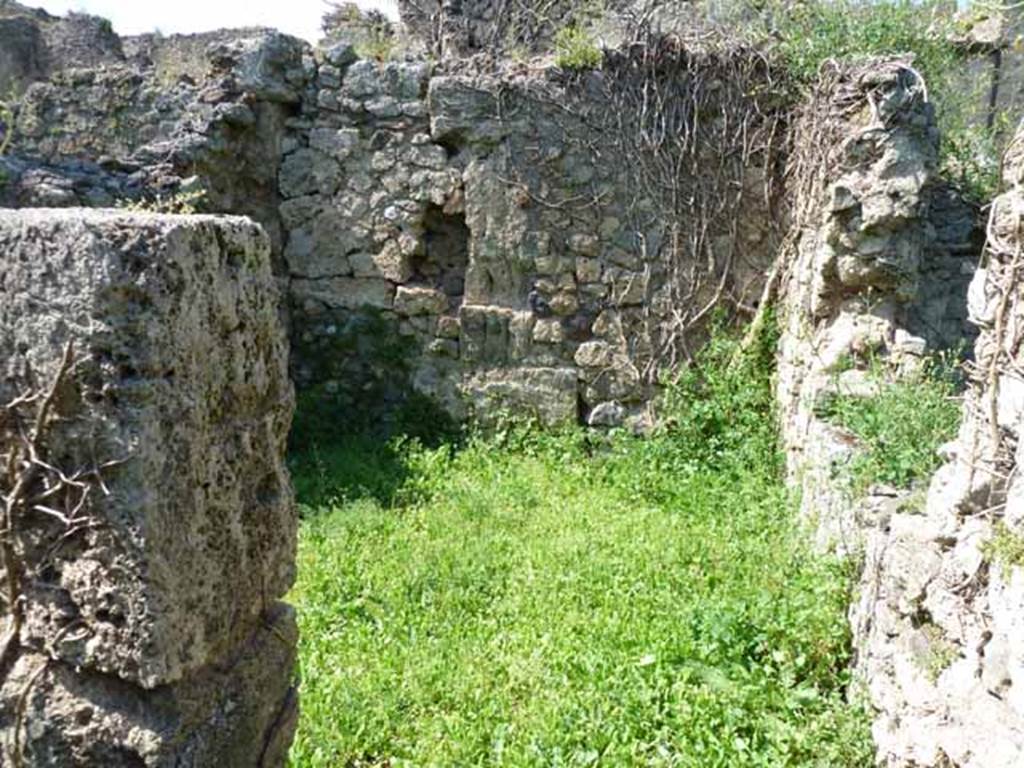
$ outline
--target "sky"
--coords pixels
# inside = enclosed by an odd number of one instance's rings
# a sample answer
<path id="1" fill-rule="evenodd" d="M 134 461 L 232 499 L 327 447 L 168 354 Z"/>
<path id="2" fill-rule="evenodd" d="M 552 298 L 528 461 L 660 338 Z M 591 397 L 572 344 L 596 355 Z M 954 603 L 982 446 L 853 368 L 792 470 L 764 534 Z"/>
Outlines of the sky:
<path id="1" fill-rule="evenodd" d="M 206 31 L 222 27 L 267 26 L 313 41 L 319 38 L 320 20 L 327 6 L 325 0 L 20 0 L 23 4 L 32 7 L 42 7 L 52 14 L 61 15 L 73 10 L 109 18 L 118 34 L 127 35 L 151 32 L 157 29 L 166 34 Z M 358 4 L 365 8 L 378 8 L 393 17 L 397 17 L 396 0 L 358 0 Z"/>

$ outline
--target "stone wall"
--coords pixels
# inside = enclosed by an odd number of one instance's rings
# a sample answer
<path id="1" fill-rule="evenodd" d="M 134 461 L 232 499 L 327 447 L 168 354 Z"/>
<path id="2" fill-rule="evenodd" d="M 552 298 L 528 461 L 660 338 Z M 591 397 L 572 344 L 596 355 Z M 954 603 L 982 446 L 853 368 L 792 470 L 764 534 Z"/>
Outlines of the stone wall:
<path id="1" fill-rule="evenodd" d="M 767 138 L 781 118 L 779 106 L 746 94 L 770 74 L 751 53 L 675 52 L 681 87 L 738 68 L 743 73 L 714 96 L 692 95 L 707 114 L 736 102 L 737 121 L 709 120 L 692 151 L 679 138 L 697 117 L 680 115 L 678 132 L 654 149 L 639 145 L 647 127 L 627 118 L 632 84 L 618 74 L 643 67 L 625 59 L 601 73 L 572 75 L 555 68 L 474 72 L 456 65 L 433 70 L 427 63 L 356 60 L 348 47 L 329 49 L 317 70 L 315 101 L 307 100 L 304 128 L 289 143 L 281 171 L 282 218 L 289 231 L 285 254 L 291 281 L 295 377 L 301 387 L 334 396 L 346 410 L 400 401 L 409 392 L 427 396 L 456 417 L 502 409 L 531 412 L 547 422 L 585 419 L 597 425 L 647 421 L 659 374 L 683 360 L 713 307 L 755 304 L 775 248 L 781 148 Z"/>
<path id="2" fill-rule="evenodd" d="M 1024 291 L 1020 271 L 1023 166 L 1024 134 L 1019 134 L 1009 153 L 1005 176 L 1006 192 L 993 203 L 984 261 L 969 289 L 971 319 L 981 330 L 958 439 L 942 451 L 947 461 L 932 480 L 923 509 L 894 512 L 885 524 L 868 530 L 866 538 L 866 563 L 860 600 L 853 610 L 861 652 L 861 665 L 873 699 L 883 705 L 874 730 L 881 754 L 890 766 L 955 765 L 964 768 L 1007 768 L 1024 762 L 1024 656 L 1020 643 L 1024 602 L 1024 575 L 1020 558 L 1024 487 L 1019 474 L 1024 407 L 1021 342 L 1024 337 Z M 921 672 L 928 660 L 934 661 L 928 674 Z"/>
<path id="3" fill-rule="evenodd" d="M 152 208 L 177 211 L 181 200 L 190 200 L 198 210 L 249 215 L 262 224 L 271 236 L 276 262 L 280 255 L 282 236 L 278 213 L 277 175 L 287 123 L 298 110 L 313 60 L 307 44 L 271 30 L 254 29 L 186 36 L 132 38 L 124 42 L 129 56 L 95 67 L 63 70 L 29 86 L 20 101 L 9 157 L 0 158 L 0 203 L 16 207 L 126 204 L 139 201 Z"/>
<path id="4" fill-rule="evenodd" d="M 804 189 L 806 213 L 784 290 L 785 332 L 780 353 L 780 395 L 791 478 L 801 489 L 805 515 L 816 526 L 822 545 L 855 557 L 863 565 L 851 615 L 859 679 L 876 714 L 874 733 L 881 764 L 896 767 L 1010 768 L 1024 760 L 1024 712 L 1018 691 L 1024 666 L 1018 643 L 1024 603 L 1019 567 L 1005 555 L 1019 539 L 1019 440 L 1024 386 L 1019 374 L 1022 289 L 1018 273 L 1021 163 L 1011 155 L 1008 192 L 995 202 L 985 263 L 967 290 L 964 281 L 973 260 L 966 243 L 936 250 L 929 216 L 938 211 L 948 223 L 947 199 L 933 177 L 934 141 L 930 115 L 914 75 L 893 64 L 837 73 L 822 95 L 830 111 L 819 108 L 803 118 L 800 136 L 810 136 L 832 123 L 823 173 Z M 842 479 L 844 468 L 859 449 L 850 435 L 821 417 L 822 407 L 835 394 L 872 397 L 881 385 L 865 373 L 870 358 L 893 378 L 913 377 L 923 354 L 971 336 L 958 326 L 968 306 L 971 320 L 980 330 L 959 439 L 941 450 L 948 461 L 926 489 L 870 488 L 865 498 L 854 498 Z M 922 325 L 920 317 L 942 318 L 946 326 Z M 941 291 L 957 304 L 941 306 Z"/>
<path id="5" fill-rule="evenodd" d="M 549 51 L 558 32 L 569 27 L 582 27 L 601 37 L 612 48 L 621 41 L 623 32 L 630 19 L 647 16 L 662 4 L 645 0 L 557 0 L 541 3 L 510 3 L 503 0 L 397 0 L 405 33 L 431 51 L 447 57 L 488 53 Z"/>
<path id="6" fill-rule="evenodd" d="M 291 396 L 272 283 L 276 281 L 291 327 L 290 371 L 321 427 L 385 426 L 407 407 L 423 418 L 514 415 L 641 429 L 651 424 L 661 376 L 688 361 L 716 310 L 749 315 L 777 287 L 783 321 L 778 394 L 789 470 L 823 546 L 865 558 L 858 600 L 852 611 L 859 672 L 878 715 L 874 730 L 883 762 L 893 766 L 1012 766 L 1021 760 L 1020 654 L 1013 641 L 1024 609 L 1018 568 L 987 555 L 1019 536 L 1020 330 L 1017 251 L 1020 165 L 1012 154 L 1007 193 L 994 207 L 987 263 L 975 278 L 978 215 L 936 173 L 938 135 L 925 88 L 906 61 L 826 68 L 816 94 L 797 114 L 772 91 L 773 74 L 758 51 L 676 35 L 606 52 L 599 72 L 564 71 L 544 56 L 497 64 L 487 51 L 549 51 L 553 32 L 587 16 L 580 3 L 555 3 L 524 27 L 493 2 L 415 3 L 403 2 L 407 29 L 450 58 L 361 59 L 345 34 L 321 51 L 267 29 L 99 43 L 87 69 L 56 66 L 54 53 L 104 28 L 16 10 L 1 17 L 0 76 L 23 87 L 11 155 L 0 158 L 0 205 L 189 207 L 200 191 L 204 210 L 250 215 L 268 234 L 243 221 L 50 211 L 0 214 L 0 301 L 1 402 L 55 377 L 64 343 L 74 339 L 80 363 L 56 400 L 63 412 L 45 446 L 55 467 L 96 469 L 75 492 L 91 489 L 82 526 L 57 507 L 28 516 L 16 544 L 35 569 L 25 584 L 14 655 L 1 651 L 0 741 L 38 765 L 279 765 L 293 725 L 294 618 L 277 601 L 292 579 L 294 519 L 281 462 Z M 930 353 L 972 341 L 982 328 L 962 433 L 920 512 L 907 491 L 877 487 L 858 500 L 835 478 L 858 450 L 852 437 L 819 416 L 835 394 L 871 397 L 879 388 L 868 372 L 881 361 L 892 378 L 915 376 Z M 950 660 L 933 680 L 921 658 Z"/>
<path id="7" fill-rule="evenodd" d="M 113 31 L 109 22 L 101 18 L 73 12 L 65 17 L 53 17 L 40 9 L 32 9 L 11 0 L 5 0 L 0 6 L 0 94 L 4 100 L 12 93 L 19 94 L 31 83 L 45 79 L 64 69 L 90 67 L 121 61 L 123 57 L 121 41 Z"/>
<path id="8" fill-rule="evenodd" d="M 415 58 L 385 64 L 357 57 L 349 41 L 315 53 L 300 42 L 263 29 L 193 35 L 125 39 L 120 59 L 92 68 L 58 72 L 30 86 L 21 100 L 11 156 L 0 158 L 0 203 L 15 207 L 136 204 L 169 211 L 192 210 L 248 214 L 271 234 L 276 273 L 290 285 L 294 377 L 303 390 L 335 400 L 336 413 L 390 413 L 412 401 L 456 418 L 503 409 L 527 409 L 549 422 L 582 419 L 600 424 L 648 423 L 659 374 L 689 356 L 711 311 L 719 305 L 753 309 L 780 230 L 784 107 L 763 86 L 773 75 L 756 52 L 739 46 L 705 47 L 695 41 L 611 55 L 601 73 L 569 73 L 547 63 L 497 68 L 454 59 L 439 65 Z M 644 86 L 689 107 L 672 116 L 667 134 L 640 102 Z M 722 87 L 700 88 L 705 79 Z"/>
<path id="9" fill-rule="evenodd" d="M 296 637 L 293 611 L 277 601 L 293 583 L 297 520 L 283 454 L 294 401 L 267 236 L 247 219 L 163 216 L 69 209 L 0 212 L 0 404 L 0 445 L 7 524 L 0 577 L 4 586 L 0 627 L 0 763 L 7 765 L 226 766 L 282 765 L 296 715 L 292 682 Z"/>
<path id="10" fill-rule="evenodd" d="M 849 499 L 828 493 L 835 467 L 855 450 L 845 433 L 818 417 L 823 402 L 835 393 L 871 395 L 867 372 L 875 360 L 885 360 L 895 371 L 916 372 L 928 353 L 956 347 L 973 336 L 967 322 L 966 291 L 975 263 L 973 212 L 945 187 L 936 174 L 938 138 L 932 109 L 919 78 L 900 61 L 880 61 L 853 68 L 832 68 L 797 122 L 796 141 L 801 151 L 794 163 L 796 221 L 792 245 L 784 255 L 783 334 L 779 365 L 779 398 L 782 408 L 782 430 L 792 478 L 804 487 L 804 508 L 815 516 L 829 546 L 848 547 L 853 541 L 858 524 L 850 518 Z"/>

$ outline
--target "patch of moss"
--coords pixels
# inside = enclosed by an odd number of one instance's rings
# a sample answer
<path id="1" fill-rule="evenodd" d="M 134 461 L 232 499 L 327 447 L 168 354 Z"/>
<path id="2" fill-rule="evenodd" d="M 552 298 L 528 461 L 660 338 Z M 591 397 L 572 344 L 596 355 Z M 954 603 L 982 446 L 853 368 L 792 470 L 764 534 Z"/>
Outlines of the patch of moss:
<path id="1" fill-rule="evenodd" d="M 951 666 L 959 656 L 958 646 L 947 638 L 940 627 L 930 623 L 921 628 L 927 640 L 928 646 L 927 651 L 917 657 L 916 661 L 922 671 L 932 684 L 936 682 L 943 672 Z"/>

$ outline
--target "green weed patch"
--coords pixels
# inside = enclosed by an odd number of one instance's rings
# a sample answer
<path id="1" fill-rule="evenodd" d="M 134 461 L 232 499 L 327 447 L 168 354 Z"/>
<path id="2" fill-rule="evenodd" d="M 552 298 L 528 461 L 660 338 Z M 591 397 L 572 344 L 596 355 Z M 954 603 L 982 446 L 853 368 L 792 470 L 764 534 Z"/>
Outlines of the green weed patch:
<path id="1" fill-rule="evenodd" d="M 571 431 L 553 434 L 518 428 L 429 449 L 414 441 L 344 443 L 296 469 L 304 502 L 296 600 L 301 622 L 302 719 L 292 758 L 294 766 L 830 766 L 865 766 L 872 760 L 865 713 L 848 702 L 849 637 L 845 617 L 850 579 L 838 563 L 810 552 L 794 522 L 793 507 L 781 483 L 771 402 L 767 348 L 737 360 L 733 344 L 716 340 L 700 365 L 674 386 L 664 429 L 646 439 Z M 327 494 L 320 479 L 338 470 L 346 480 Z M 362 478 L 343 474 L 345 466 L 361 468 Z"/>

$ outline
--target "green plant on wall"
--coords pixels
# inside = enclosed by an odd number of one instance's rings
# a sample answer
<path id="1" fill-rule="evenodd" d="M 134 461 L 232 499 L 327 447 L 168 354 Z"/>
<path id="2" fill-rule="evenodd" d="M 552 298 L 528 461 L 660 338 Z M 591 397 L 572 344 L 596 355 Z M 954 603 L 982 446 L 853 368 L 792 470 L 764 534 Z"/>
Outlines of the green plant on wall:
<path id="1" fill-rule="evenodd" d="M 385 62 L 392 57 L 396 43 L 394 26 L 380 11 L 363 11 L 353 2 L 337 2 L 330 0 L 326 3 L 327 11 L 322 20 L 321 27 L 327 39 L 341 39 L 352 43 L 354 52 L 361 58 Z"/>
<path id="2" fill-rule="evenodd" d="M 996 526 L 994 535 L 983 547 L 982 551 L 986 560 L 1003 568 L 1024 567 L 1024 536 L 1010 529 L 1004 522 L 1000 521 Z"/>
<path id="3" fill-rule="evenodd" d="M 916 662 L 921 670 L 931 683 L 935 684 L 940 676 L 956 661 L 960 654 L 958 646 L 947 638 L 940 627 L 931 623 L 927 623 L 920 629 L 927 646 L 925 650 L 917 655 Z"/>
<path id="4" fill-rule="evenodd" d="M 956 6 L 942 0 L 808 0 L 801 2 L 782 0 L 723 2 L 705 0 L 706 13 L 714 19 L 733 28 L 739 29 L 776 52 L 799 87 L 810 87 L 815 83 L 822 64 L 828 60 L 855 60 L 875 56 L 908 55 L 927 84 L 941 134 L 940 165 L 943 174 L 973 200 L 985 203 L 994 196 L 998 186 L 999 128 L 986 127 L 981 111 L 989 89 L 988 78 L 967 77 L 965 55 L 954 39 L 963 32 L 964 15 L 954 16 Z"/>
<path id="5" fill-rule="evenodd" d="M 594 69 L 599 67 L 603 61 L 603 54 L 594 36 L 583 28 L 575 25 L 571 25 L 560 30 L 556 34 L 554 40 L 557 65 L 565 69 L 576 70 Z"/>
<path id="6" fill-rule="evenodd" d="M 192 215 L 200 212 L 206 200 L 206 190 L 199 189 L 188 191 L 179 192 L 169 196 L 165 196 L 158 194 L 151 198 L 139 200 L 123 200 L 118 203 L 118 207 L 133 212 L 143 212 L 167 214 Z"/>
<path id="7" fill-rule="evenodd" d="M 358 42 L 354 47 L 355 53 L 361 58 L 374 60 L 382 63 L 391 59 L 395 49 L 395 37 L 389 32 L 374 28 L 366 38 Z"/>
<path id="8" fill-rule="evenodd" d="M 904 488 L 925 480 L 939 465 L 938 448 L 955 436 L 960 420 L 959 383 L 954 369 L 942 360 L 932 361 L 918 376 L 894 382 L 886 382 L 884 372 L 877 364 L 871 373 L 880 386 L 880 393 L 870 398 L 839 393 L 821 406 L 821 416 L 851 432 L 860 442 L 862 449 L 854 458 L 849 467 L 851 490 L 858 496 L 877 483 Z"/>

